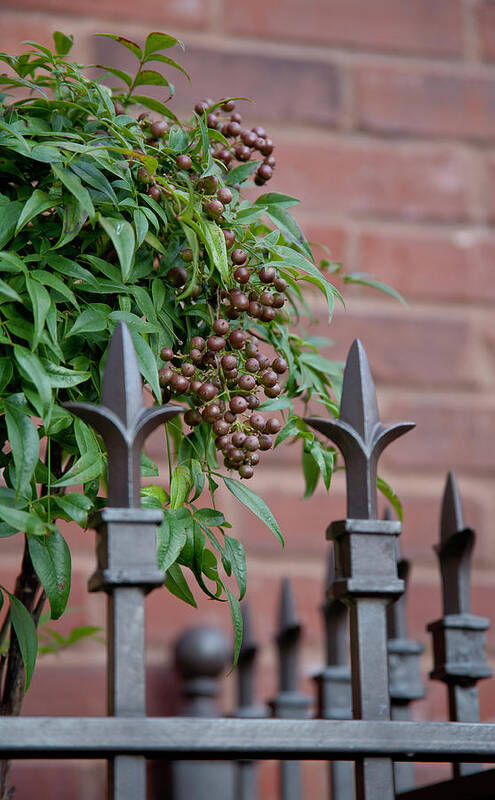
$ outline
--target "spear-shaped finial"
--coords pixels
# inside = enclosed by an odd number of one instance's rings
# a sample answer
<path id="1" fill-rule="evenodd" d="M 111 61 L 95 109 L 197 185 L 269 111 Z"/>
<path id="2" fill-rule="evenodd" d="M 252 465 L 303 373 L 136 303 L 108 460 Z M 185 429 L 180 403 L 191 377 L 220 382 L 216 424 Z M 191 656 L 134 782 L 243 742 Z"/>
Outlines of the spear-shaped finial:
<path id="1" fill-rule="evenodd" d="M 289 579 L 285 578 L 282 583 L 279 610 L 279 626 L 276 638 L 279 650 L 280 668 L 280 691 L 296 691 L 298 683 L 297 667 L 298 645 L 302 627 L 297 617 L 292 585 Z"/>
<path id="2" fill-rule="evenodd" d="M 119 321 L 113 334 L 108 351 L 103 380 L 101 405 L 73 402 L 64 404 L 66 408 L 92 426 L 101 434 L 107 448 L 109 481 L 108 490 L 108 504 L 117 508 L 140 507 L 140 470 L 141 450 L 146 438 L 157 425 L 170 419 L 182 411 L 180 406 L 156 406 L 146 409 L 143 403 L 141 378 L 135 351 L 129 331 L 125 323 Z"/>
<path id="3" fill-rule="evenodd" d="M 443 497 L 441 516 L 440 537 L 440 543 L 435 549 L 439 557 L 443 586 L 443 601 L 444 615 L 470 613 L 471 609 L 471 595 L 470 578 L 471 556 L 475 540 L 475 535 L 472 529 L 465 527 L 461 500 L 454 474 L 451 470 L 448 474 Z"/>
<path id="4" fill-rule="evenodd" d="M 355 519 L 377 519 L 377 494 L 376 485 L 378 460 L 382 452 L 388 444 L 415 426 L 412 422 L 397 423 L 390 426 L 384 426 L 379 419 L 375 388 L 364 347 L 357 338 L 350 347 L 345 368 L 339 420 L 331 420 L 324 418 L 308 418 L 304 421 L 336 443 L 343 455 L 346 465 L 347 487 L 347 517 Z"/>

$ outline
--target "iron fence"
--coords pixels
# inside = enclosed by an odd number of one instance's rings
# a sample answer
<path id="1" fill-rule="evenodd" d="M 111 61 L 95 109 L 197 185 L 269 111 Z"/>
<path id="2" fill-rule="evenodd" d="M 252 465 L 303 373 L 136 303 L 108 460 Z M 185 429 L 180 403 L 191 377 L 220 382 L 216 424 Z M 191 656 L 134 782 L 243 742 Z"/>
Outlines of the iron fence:
<path id="1" fill-rule="evenodd" d="M 397 554 L 401 523 L 391 519 L 378 519 L 376 485 L 378 458 L 388 444 L 412 428 L 412 422 L 384 426 L 379 419 L 374 386 L 364 349 L 357 340 L 351 347 L 345 371 L 339 420 L 309 418 L 306 422 L 338 445 L 346 462 L 347 519 L 331 523 L 326 535 L 334 543 L 324 610 L 327 663 L 318 678 L 318 719 L 308 719 L 309 699 L 298 691 L 298 642 L 301 631 L 288 582 L 283 587 L 279 633 L 280 690 L 271 705 L 271 718 L 263 718 L 253 699 L 255 645 L 247 627 L 239 668 L 239 712 L 237 718 L 206 718 L 198 712 L 210 703 L 217 661 L 213 656 L 202 690 L 190 693 L 198 715 L 172 718 L 147 718 L 145 707 L 145 657 L 144 622 L 146 594 L 164 581 L 156 566 L 155 537 L 161 513 L 139 508 L 140 452 L 145 438 L 156 425 L 172 418 L 182 409 L 172 406 L 143 408 L 141 381 L 132 342 L 125 325 L 119 324 L 112 340 L 106 364 L 101 406 L 70 404 L 70 410 L 95 427 L 106 443 L 109 465 L 109 506 L 93 521 L 97 532 L 97 569 L 89 582 L 89 590 L 108 594 L 108 718 L 36 717 L 0 718 L 0 758 L 102 758 L 108 761 L 108 797 L 112 800 L 146 800 L 146 759 L 164 758 L 175 761 L 237 761 L 232 791 L 236 800 L 256 800 L 255 759 L 281 760 L 281 800 L 301 800 L 299 761 L 307 759 L 331 762 L 331 800 L 414 800 L 494 797 L 494 770 L 479 770 L 482 762 L 495 762 L 495 724 L 480 724 L 477 681 L 490 675 L 483 646 L 488 622 L 470 611 L 470 558 L 474 541 L 473 531 L 465 527 L 454 477 L 449 476 L 444 497 L 439 555 L 443 586 L 443 617 L 430 625 L 434 652 L 433 678 L 447 684 L 450 722 L 410 722 L 409 705 L 424 692 L 417 669 L 421 647 L 408 639 L 402 602 L 409 564 Z M 413 761 L 452 762 L 453 780 L 429 787 L 415 788 L 410 767 Z M 198 771 L 185 796 L 192 800 L 191 787 L 202 785 Z M 347 663 L 346 629 L 350 627 L 350 668 Z M 214 796 L 222 800 L 217 780 Z"/>

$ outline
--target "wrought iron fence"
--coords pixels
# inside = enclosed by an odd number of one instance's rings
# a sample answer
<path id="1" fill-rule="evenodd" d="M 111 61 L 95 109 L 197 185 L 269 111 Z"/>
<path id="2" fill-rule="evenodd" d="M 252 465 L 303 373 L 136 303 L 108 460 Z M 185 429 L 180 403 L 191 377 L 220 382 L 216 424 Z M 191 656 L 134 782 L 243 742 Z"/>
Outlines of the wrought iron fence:
<path id="1" fill-rule="evenodd" d="M 317 677 L 319 718 L 309 719 L 309 698 L 298 691 L 298 643 L 301 630 L 295 611 L 290 584 L 284 583 L 277 645 L 279 650 L 280 690 L 271 704 L 270 719 L 253 702 L 255 644 L 247 626 L 237 675 L 239 681 L 239 710 L 236 718 L 215 718 L 211 701 L 220 656 L 217 643 L 210 652 L 207 675 L 190 674 L 188 716 L 174 718 L 148 718 L 145 710 L 145 595 L 163 582 L 163 575 L 156 568 L 155 527 L 161 521 L 159 512 L 141 509 L 139 500 L 139 456 L 145 438 L 156 425 L 180 413 L 180 407 L 143 408 L 141 380 L 130 335 L 123 324 L 118 325 L 109 349 L 101 405 L 72 404 L 68 407 L 97 429 L 108 447 L 109 505 L 93 523 L 97 531 L 97 572 L 89 579 L 89 591 L 104 591 L 108 596 L 108 718 L 0 717 L 0 758 L 107 758 L 109 800 L 146 800 L 146 758 L 179 761 L 237 761 L 234 771 L 224 770 L 224 787 L 236 800 L 257 800 L 254 760 L 276 759 L 281 761 L 281 800 L 302 800 L 299 762 L 308 759 L 330 762 L 332 800 L 427 800 L 428 798 L 493 798 L 495 770 L 479 770 L 482 762 L 495 762 L 495 724 L 480 724 L 477 681 L 490 675 L 483 648 L 488 621 L 470 613 L 470 560 L 475 533 L 465 526 L 454 477 L 449 475 L 443 503 L 439 557 L 443 588 L 443 617 L 429 626 L 433 638 L 434 668 L 430 677 L 447 685 L 450 722 L 410 722 L 409 705 L 423 690 L 417 666 L 422 647 L 408 639 L 403 598 L 409 563 L 398 555 L 399 522 L 378 518 L 376 488 L 378 458 L 389 443 L 412 428 L 413 422 L 384 426 L 379 418 L 372 377 L 365 352 L 358 340 L 351 346 L 345 369 L 340 418 L 335 421 L 311 418 L 306 422 L 338 445 L 346 461 L 347 519 L 331 523 L 326 537 L 334 541 L 324 608 L 327 665 Z M 208 784 L 204 769 L 209 768 L 214 792 L 207 795 L 221 800 L 221 769 L 201 764 L 203 772 L 176 767 L 177 800 L 193 800 L 192 788 Z M 453 780 L 416 789 L 411 766 L 414 761 L 452 762 Z M 191 661 L 191 642 L 183 644 L 182 667 Z M 350 634 L 350 668 L 347 662 L 347 624 Z"/>

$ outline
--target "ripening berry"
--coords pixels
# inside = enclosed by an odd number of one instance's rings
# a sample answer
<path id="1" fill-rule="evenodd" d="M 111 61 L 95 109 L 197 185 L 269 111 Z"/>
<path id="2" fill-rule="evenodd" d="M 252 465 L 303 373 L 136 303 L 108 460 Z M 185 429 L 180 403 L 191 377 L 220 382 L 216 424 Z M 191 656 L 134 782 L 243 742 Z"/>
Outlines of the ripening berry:
<path id="1" fill-rule="evenodd" d="M 177 168 L 188 171 L 192 168 L 192 159 L 187 154 L 182 154 L 177 156 L 176 160 Z"/>
<path id="2" fill-rule="evenodd" d="M 276 316 L 276 312 L 274 308 L 265 306 L 263 309 L 262 315 L 261 317 L 262 321 L 268 322 L 272 321 L 275 317 Z"/>
<path id="3" fill-rule="evenodd" d="M 229 433 L 230 427 L 229 423 L 228 423 L 223 419 L 217 419 L 212 427 L 217 435 L 221 435 L 223 436 Z"/>
<path id="4" fill-rule="evenodd" d="M 247 254 L 245 250 L 239 248 L 233 250 L 231 254 L 231 259 L 233 264 L 238 265 L 244 265 L 247 260 Z"/>
<path id="5" fill-rule="evenodd" d="M 189 378 L 193 376 L 195 372 L 195 368 L 194 365 L 188 362 L 184 362 L 181 368 L 181 371 L 184 376 Z"/>
<path id="6" fill-rule="evenodd" d="M 247 402 L 245 398 L 239 395 L 234 395 L 236 396 L 232 397 L 229 403 L 229 407 L 233 414 L 239 414 L 244 412 L 247 408 Z"/>
<path id="7" fill-rule="evenodd" d="M 171 268 L 166 275 L 166 277 L 171 284 L 175 287 L 179 288 L 183 286 L 187 281 L 187 272 L 184 267 L 175 267 Z"/>
<path id="8" fill-rule="evenodd" d="M 184 415 L 184 419 L 186 423 L 192 427 L 201 424 L 202 418 L 198 411 L 195 409 L 188 409 Z"/>
<path id="9" fill-rule="evenodd" d="M 269 450 L 272 446 L 272 440 L 270 435 L 265 434 L 261 434 L 259 437 L 260 444 L 259 449 L 263 451 Z"/>
<path id="10" fill-rule="evenodd" d="M 192 349 L 196 349 L 200 351 L 204 350 L 206 343 L 204 339 L 202 337 L 198 336 L 194 336 L 191 340 L 191 347 Z"/>
<path id="11" fill-rule="evenodd" d="M 238 330 L 231 331 L 229 338 L 230 345 L 235 349 L 240 349 L 243 347 L 246 336 L 246 333 L 242 330 Z"/>
<path id="12" fill-rule="evenodd" d="M 227 187 L 220 187 L 217 192 L 217 197 L 224 205 L 228 205 L 232 201 L 233 197 L 231 190 Z"/>
<path id="13" fill-rule="evenodd" d="M 279 432 L 281 428 L 281 422 L 276 418 L 274 417 L 267 420 L 266 427 L 266 432 L 270 434 L 275 434 Z"/>
<path id="14" fill-rule="evenodd" d="M 189 381 L 182 375 L 178 374 L 174 374 L 171 379 L 170 384 L 174 391 L 178 394 L 182 394 L 186 392 L 189 388 Z"/>
<path id="15" fill-rule="evenodd" d="M 172 349 L 173 348 L 165 347 L 161 349 L 160 355 L 163 361 L 169 361 L 173 359 L 174 357 L 174 353 Z"/>
<path id="16" fill-rule="evenodd" d="M 168 128 L 168 124 L 163 120 L 159 120 L 152 123 L 150 127 L 150 132 L 153 138 L 157 139 L 163 137 L 166 132 L 167 132 Z"/>
<path id="17" fill-rule="evenodd" d="M 219 200 L 211 199 L 205 205 L 205 209 L 208 215 L 209 216 L 214 219 L 219 219 L 222 215 L 224 210 L 224 206 Z"/>
<path id="18" fill-rule="evenodd" d="M 274 268 L 270 266 L 263 266 L 259 271 L 259 277 L 262 282 L 268 284 L 272 283 L 276 276 L 276 272 Z"/>
<path id="19" fill-rule="evenodd" d="M 249 421 L 252 428 L 258 431 L 264 431 L 266 422 L 262 414 L 258 413 L 253 413 L 250 418 Z"/>
<path id="20" fill-rule="evenodd" d="M 221 364 L 223 369 L 228 371 L 237 368 L 237 360 L 234 354 L 225 354 L 221 359 Z"/>
<path id="21" fill-rule="evenodd" d="M 279 374 L 283 374 L 287 371 L 288 367 L 287 361 L 281 356 L 278 356 L 273 359 L 271 366 L 274 371 Z"/>
<path id="22" fill-rule="evenodd" d="M 220 335 L 224 335 L 228 332 L 230 327 L 227 320 L 219 318 L 214 321 L 212 327 L 215 333 Z"/>
<path id="23" fill-rule="evenodd" d="M 249 282 L 250 276 L 250 271 L 247 267 L 241 266 L 234 271 L 234 277 L 239 283 L 244 284 Z"/>
<path id="24" fill-rule="evenodd" d="M 259 447 L 259 440 L 257 436 L 252 434 L 247 436 L 244 442 L 244 449 L 248 451 L 252 452 L 256 451 Z"/>
<path id="25" fill-rule="evenodd" d="M 241 477 L 245 479 L 251 479 L 254 473 L 254 470 L 252 466 L 247 464 L 243 464 L 239 467 L 238 471 L 240 476 Z"/>
<path id="26" fill-rule="evenodd" d="M 152 185 L 148 190 L 147 194 L 151 197 L 158 203 L 161 199 L 161 193 L 160 188 L 156 185 Z"/>
<path id="27" fill-rule="evenodd" d="M 244 391 L 250 391 L 254 389 L 256 385 L 256 380 L 252 375 L 248 374 L 243 374 L 240 378 L 238 383 L 240 388 Z"/>
<path id="28" fill-rule="evenodd" d="M 159 379 L 159 383 L 162 388 L 168 386 L 174 373 L 170 367 L 165 367 L 158 370 Z"/>
<path id="29" fill-rule="evenodd" d="M 223 229 L 223 233 L 225 240 L 227 249 L 230 249 L 233 245 L 235 241 L 235 233 L 233 230 L 227 229 Z"/>
<path id="30" fill-rule="evenodd" d="M 226 344 L 226 340 L 221 336 L 210 336 L 207 341 L 207 345 L 210 350 L 214 352 L 218 352 L 224 348 Z"/>
<path id="31" fill-rule="evenodd" d="M 279 396 L 281 392 L 281 388 L 278 382 L 273 385 L 274 386 L 266 387 L 264 388 L 264 392 L 267 397 L 270 398 L 275 398 Z"/>
<path id="32" fill-rule="evenodd" d="M 235 431 L 232 436 L 232 443 L 233 443 L 235 447 L 242 447 L 244 444 L 247 438 L 246 434 L 242 431 Z"/>
<path id="33" fill-rule="evenodd" d="M 217 390 L 215 386 L 210 382 L 204 382 L 200 387 L 198 391 L 199 396 L 205 401 L 209 401 L 213 399 L 217 394 Z"/>

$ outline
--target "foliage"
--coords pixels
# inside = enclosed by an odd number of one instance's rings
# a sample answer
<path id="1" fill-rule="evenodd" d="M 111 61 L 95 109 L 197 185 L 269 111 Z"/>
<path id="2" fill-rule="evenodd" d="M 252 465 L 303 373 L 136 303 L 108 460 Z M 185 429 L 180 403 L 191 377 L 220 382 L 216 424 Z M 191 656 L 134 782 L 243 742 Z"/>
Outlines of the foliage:
<path id="1" fill-rule="evenodd" d="M 25 533 L 29 558 L 48 598 L 53 620 L 63 614 L 70 588 L 70 553 L 56 520 L 74 521 L 84 527 L 89 513 L 104 504 L 106 457 L 100 439 L 89 427 L 62 407 L 65 401 L 99 402 L 105 354 L 115 325 L 122 319 L 129 327 L 144 380 L 156 403 L 166 402 L 172 393 L 190 409 L 184 419 L 167 424 L 170 471 L 169 493 L 155 483 L 143 487 L 143 505 L 165 510 L 158 538 L 158 559 L 168 590 L 190 604 L 196 603 L 183 569 L 190 571 L 205 594 L 230 603 L 238 649 L 242 632 L 238 603 L 246 590 L 246 566 L 243 545 L 229 533 L 230 526 L 214 503 L 220 481 L 281 540 L 280 528 L 263 500 L 240 480 L 222 475 L 218 458 L 244 478 L 249 478 L 262 450 L 289 438 L 302 440 L 306 496 L 313 492 L 320 475 L 328 489 L 335 463 L 335 451 L 311 432 L 298 414 L 293 401 L 320 401 L 325 413 L 336 414 L 342 366 L 320 356 L 321 340 L 303 336 L 293 325 L 309 314 L 301 287 L 314 286 L 328 302 L 329 318 L 340 295 L 316 264 L 308 244 L 288 210 L 297 199 L 265 191 L 252 202 L 243 194 L 246 188 L 263 185 L 274 170 L 273 145 L 260 128 L 242 132 L 230 98 L 199 104 L 189 120 L 179 121 L 169 106 L 175 88 L 155 65 L 172 72 L 184 68 L 163 52 L 182 44 L 168 34 L 150 33 L 143 48 L 122 37 L 110 36 L 137 57 L 134 74 L 108 67 L 97 81 L 86 76 L 82 67 L 67 58 L 72 38 L 56 32 L 54 52 L 34 42 L 23 56 L 0 55 L 10 71 L 1 80 L 0 157 L 0 434 L 3 447 L 0 460 L 6 487 L 0 489 L 0 537 Z M 34 623 L 17 599 L 1 588 L 10 601 L 10 615 L 30 677 L 36 651 Z M 164 87 L 169 97 L 164 103 L 145 93 L 147 87 Z M 280 414 L 255 426 L 252 419 L 259 404 L 259 411 Z M 156 466 L 143 456 L 143 476 L 157 476 Z M 253 380 L 239 380 L 250 374 L 247 359 L 259 359 Z M 235 370 L 221 364 L 224 355 L 236 356 Z M 198 387 L 208 384 L 214 387 L 213 397 L 203 397 Z M 247 435 L 255 450 L 241 449 Z M 287 373 L 283 386 L 277 376 Z M 330 272 L 340 267 L 327 262 Z"/>

